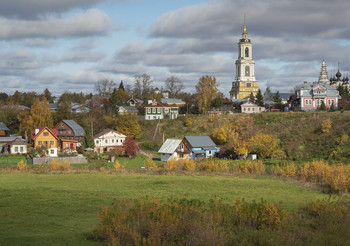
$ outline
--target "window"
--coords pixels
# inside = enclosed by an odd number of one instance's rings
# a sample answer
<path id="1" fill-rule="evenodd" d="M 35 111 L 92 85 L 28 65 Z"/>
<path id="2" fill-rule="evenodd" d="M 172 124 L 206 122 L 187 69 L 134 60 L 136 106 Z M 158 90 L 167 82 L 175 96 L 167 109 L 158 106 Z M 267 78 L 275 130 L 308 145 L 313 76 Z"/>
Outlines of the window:
<path id="1" fill-rule="evenodd" d="M 328 105 L 332 104 L 331 103 L 331 100 L 328 100 Z"/>
<path id="2" fill-rule="evenodd" d="M 245 68 L 245 76 L 250 76 L 250 68 L 251 67 L 247 66 Z"/>
<path id="3" fill-rule="evenodd" d="M 69 130 L 68 133 L 71 134 L 71 130 Z"/>
<path id="4" fill-rule="evenodd" d="M 48 145 L 48 141 L 44 141 L 44 145 L 48 146 L 46 145 Z"/>
<path id="5" fill-rule="evenodd" d="M 118 143 L 118 139 L 117 138 L 116 143 Z"/>
<path id="6" fill-rule="evenodd" d="M 212 153 L 211 149 L 210 151 L 209 149 L 209 155 L 213 154 Z"/>
<path id="7" fill-rule="evenodd" d="M 52 148 L 50 151 L 51 154 L 54 154 L 54 150 Z"/>
<path id="8" fill-rule="evenodd" d="M 42 141 L 38 141 L 38 145 L 42 145 Z"/>
<path id="9" fill-rule="evenodd" d="M 106 138 L 105 143 L 108 143 L 108 140 Z"/>
<path id="10" fill-rule="evenodd" d="M 15 147 L 15 153 L 18 153 L 18 147 Z"/>
<path id="11" fill-rule="evenodd" d="M 44 132 L 43 134 L 44 136 L 48 136 L 50 134 L 48 132 Z"/>
<path id="12" fill-rule="evenodd" d="M 151 108 L 148 108 L 148 113 L 151 113 Z"/>
<path id="13" fill-rule="evenodd" d="M 114 143 L 114 139 L 110 140 L 113 142 L 111 143 Z M 117 141 L 118 141 L 118 140 L 117 139 Z"/>
<path id="14" fill-rule="evenodd" d="M 61 127 L 64 128 L 64 124 L 61 124 Z"/>
<path id="15" fill-rule="evenodd" d="M 246 85 L 247 87 L 251 87 L 251 83 L 247 83 Z"/>
<path id="16" fill-rule="evenodd" d="M 23 153 L 24 151 L 24 149 L 21 145 L 20 150 L 20 152 Z"/>
<path id="17" fill-rule="evenodd" d="M 121 138 L 120 142 L 122 143 L 123 141 Z"/>
<path id="18" fill-rule="evenodd" d="M 67 149 L 69 145 L 67 144 L 69 143 L 66 143 L 66 147 Z"/>
<path id="19" fill-rule="evenodd" d="M 54 141 L 50 141 L 50 145 L 54 145 Z"/>
<path id="20" fill-rule="evenodd" d="M 249 49 L 250 48 L 246 47 L 245 52 L 245 57 L 249 57 Z"/>
<path id="21" fill-rule="evenodd" d="M 99 140 L 96 140 L 96 144 L 99 144 Z"/>

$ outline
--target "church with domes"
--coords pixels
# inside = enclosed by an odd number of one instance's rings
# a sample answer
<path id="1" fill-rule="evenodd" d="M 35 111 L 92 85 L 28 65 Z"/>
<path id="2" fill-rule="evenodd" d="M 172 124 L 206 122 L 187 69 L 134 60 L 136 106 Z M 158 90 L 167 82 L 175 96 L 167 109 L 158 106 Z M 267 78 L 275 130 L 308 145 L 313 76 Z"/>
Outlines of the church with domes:
<path id="1" fill-rule="evenodd" d="M 296 91 L 297 100 L 293 102 L 294 106 L 294 110 L 305 110 L 303 111 L 315 110 L 321 107 L 322 103 L 328 108 L 334 107 L 335 109 L 338 108 L 339 101 L 341 98 L 338 91 L 336 86 L 339 79 L 341 82 L 341 84 L 346 83 L 346 77 L 344 81 L 340 80 L 341 74 L 339 71 L 336 75 L 337 79 L 331 77 L 331 81 L 328 77 L 328 74 L 325 60 L 323 61 L 321 67 L 319 78 L 317 82 L 310 83 L 305 81 L 300 89 Z"/>
<path id="2" fill-rule="evenodd" d="M 252 51 L 252 44 L 250 38 L 248 40 L 245 17 L 244 19 L 244 27 L 242 37 L 239 41 L 238 46 L 238 58 L 235 63 L 236 67 L 236 74 L 235 79 L 232 83 L 232 88 L 230 91 L 230 99 L 232 100 L 237 99 L 241 99 L 249 97 L 252 92 L 255 97 L 259 89 L 258 82 L 255 77 L 255 68 L 254 70 L 255 63 L 252 57 L 253 52 Z"/>

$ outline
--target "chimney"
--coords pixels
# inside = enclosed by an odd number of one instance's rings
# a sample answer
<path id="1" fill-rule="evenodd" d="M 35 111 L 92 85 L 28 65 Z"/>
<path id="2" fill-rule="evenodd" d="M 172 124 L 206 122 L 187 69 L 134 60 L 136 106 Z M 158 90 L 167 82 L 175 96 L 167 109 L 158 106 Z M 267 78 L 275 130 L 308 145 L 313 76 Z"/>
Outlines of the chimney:
<path id="1" fill-rule="evenodd" d="M 35 130 L 35 134 L 36 136 L 39 132 L 39 128 L 36 128 Z"/>

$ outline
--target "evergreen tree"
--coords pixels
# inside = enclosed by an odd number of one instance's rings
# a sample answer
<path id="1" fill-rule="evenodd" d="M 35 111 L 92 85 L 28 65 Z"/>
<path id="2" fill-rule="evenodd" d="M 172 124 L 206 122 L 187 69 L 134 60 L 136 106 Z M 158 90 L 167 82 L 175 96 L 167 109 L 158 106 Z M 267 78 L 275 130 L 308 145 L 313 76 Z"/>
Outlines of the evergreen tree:
<path id="1" fill-rule="evenodd" d="M 324 111 L 328 110 L 327 109 L 323 100 L 322 100 L 320 108 L 320 110 Z"/>
<path id="2" fill-rule="evenodd" d="M 253 103 L 255 102 L 255 98 L 253 93 L 251 93 L 249 97 L 249 101 Z"/>
<path id="3" fill-rule="evenodd" d="M 277 91 L 274 96 L 273 99 L 273 101 L 277 103 L 277 104 L 281 104 L 282 102 L 282 100 L 280 96 L 279 91 Z"/>
<path id="4" fill-rule="evenodd" d="M 330 108 L 330 111 L 333 111 L 331 112 L 335 111 L 334 103 L 333 102 Z"/>
<path id="5" fill-rule="evenodd" d="M 262 94 L 260 88 L 257 93 L 255 103 L 259 106 L 264 106 L 264 98 Z"/>
<path id="6" fill-rule="evenodd" d="M 118 97 L 118 92 L 116 88 L 114 88 L 110 98 L 109 99 L 111 104 L 112 110 L 115 113 L 117 113 L 117 107 L 120 103 L 120 99 Z M 119 87 L 120 89 L 120 86 Z"/>
<path id="7" fill-rule="evenodd" d="M 123 84 L 123 80 L 120 81 L 122 82 L 120 82 L 118 90 L 121 90 L 125 91 L 124 85 Z"/>

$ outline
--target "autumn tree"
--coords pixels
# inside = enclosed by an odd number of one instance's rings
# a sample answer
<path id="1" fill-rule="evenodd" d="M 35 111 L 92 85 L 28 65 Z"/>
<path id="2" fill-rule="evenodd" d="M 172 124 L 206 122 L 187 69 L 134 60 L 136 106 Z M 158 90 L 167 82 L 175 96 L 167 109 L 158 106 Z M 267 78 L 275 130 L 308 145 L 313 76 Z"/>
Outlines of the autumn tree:
<path id="1" fill-rule="evenodd" d="M 113 80 L 103 79 L 98 81 L 97 82 L 95 85 L 95 89 L 98 93 L 99 96 L 104 97 L 109 97 L 113 91 L 113 89 L 116 85 L 114 81 Z"/>
<path id="2" fill-rule="evenodd" d="M 114 88 L 112 93 L 109 99 L 112 109 L 114 113 L 117 113 L 117 106 L 121 106 L 122 105 L 124 100 L 126 100 L 130 98 L 130 95 L 124 89 L 120 88 L 118 90 L 115 88 Z"/>
<path id="3" fill-rule="evenodd" d="M 149 96 L 151 91 L 151 87 L 150 87 L 153 82 L 153 81 L 149 75 L 147 74 L 141 74 L 143 75 L 138 75 L 134 76 L 134 83 L 133 94 L 135 98 L 142 99 L 143 101 L 147 100 Z"/>
<path id="4" fill-rule="evenodd" d="M 135 156 L 140 150 L 139 146 L 137 144 L 132 137 L 127 137 L 123 143 L 123 147 L 122 147 L 125 152 L 126 155 L 130 157 L 133 156 Z"/>
<path id="5" fill-rule="evenodd" d="M 260 156 L 264 158 L 273 157 L 278 157 L 284 154 L 282 152 L 279 148 L 279 139 L 274 135 L 272 134 L 258 133 L 250 139 L 250 152 L 256 153 L 260 155 Z"/>
<path id="6" fill-rule="evenodd" d="M 206 113 L 208 108 L 210 107 L 213 100 L 214 100 L 218 93 L 218 85 L 216 81 L 216 78 L 211 76 L 205 75 L 207 76 L 202 76 L 199 80 L 196 86 L 196 93 L 197 91 L 196 98 L 197 104 L 199 108 L 199 109 L 202 113 Z"/>
<path id="7" fill-rule="evenodd" d="M 154 92 L 150 94 L 150 98 L 152 101 L 156 100 L 154 101 L 161 102 L 162 96 L 162 94 L 160 93 Z"/>
<path id="8" fill-rule="evenodd" d="M 11 96 L 10 96 L 9 100 L 11 104 L 18 105 L 22 103 L 22 98 L 21 94 L 17 89 L 14 94 Z"/>
<path id="9" fill-rule="evenodd" d="M 133 114 L 126 114 L 120 116 L 117 121 L 117 125 L 116 130 L 121 133 L 129 137 L 136 138 L 141 130 L 141 127 L 139 123 L 138 124 L 138 119 L 137 115 Z"/>
<path id="10" fill-rule="evenodd" d="M 52 127 L 53 125 L 52 117 L 51 116 L 51 112 L 49 108 L 49 103 L 46 99 L 45 96 L 42 100 L 41 102 L 39 98 L 35 98 L 33 101 L 33 104 L 31 108 L 30 112 L 24 111 L 23 112 L 19 114 L 20 127 L 19 131 L 23 134 L 26 132 L 29 133 L 37 127 L 47 126 L 48 127 Z"/>
<path id="11" fill-rule="evenodd" d="M 184 86 L 180 79 L 174 76 L 170 76 L 172 77 L 167 78 L 165 82 L 165 90 L 169 91 L 169 97 L 175 97 L 179 95 L 184 88 Z"/>

